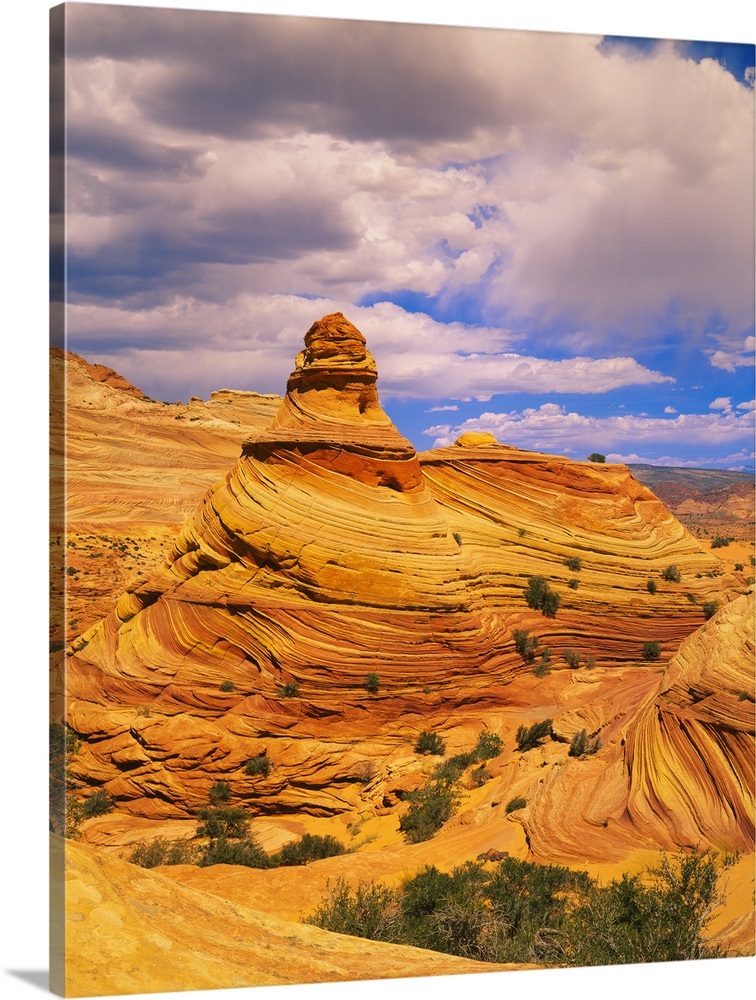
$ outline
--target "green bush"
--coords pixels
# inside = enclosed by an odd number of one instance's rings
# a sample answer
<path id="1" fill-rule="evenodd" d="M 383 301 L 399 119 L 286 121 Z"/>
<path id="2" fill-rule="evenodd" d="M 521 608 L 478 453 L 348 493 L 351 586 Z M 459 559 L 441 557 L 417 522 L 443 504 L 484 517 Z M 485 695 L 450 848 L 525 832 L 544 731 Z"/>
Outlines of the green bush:
<path id="1" fill-rule="evenodd" d="M 218 781 L 209 789 L 209 800 L 212 805 L 216 806 L 223 802 L 228 801 L 231 795 L 231 788 L 228 782 L 222 781 Z"/>
<path id="2" fill-rule="evenodd" d="M 713 617 L 717 610 L 718 604 L 716 600 L 711 600 L 704 603 L 702 607 L 706 621 Z"/>
<path id="3" fill-rule="evenodd" d="M 531 663 L 535 657 L 535 651 L 538 647 L 539 641 L 538 637 L 531 636 L 527 630 L 518 629 L 514 631 L 513 636 L 516 650 L 521 657 L 524 663 Z"/>
<path id="4" fill-rule="evenodd" d="M 711 542 L 711 548 L 713 549 L 723 547 L 727 547 L 735 539 L 731 537 L 724 538 L 726 537 L 718 536 Z"/>
<path id="5" fill-rule="evenodd" d="M 371 694 L 377 694 L 380 687 L 380 678 L 378 674 L 374 672 L 370 672 L 366 677 L 364 681 L 364 686 L 366 691 Z"/>
<path id="6" fill-rule="evenodd" d="M 593 463 L 597 463 L 602 464 L 606 462 L 605 456 L 599 453 L 595 452 L 588 456 L 588 461 Z"/>
<path id="7" fill-rule="evenodd" d="M 536 677 L 541 678 L 549 674 L 551 669 L 551 662 L 543 658 L 539 662 L 533 669 L 532 672 Z"/>
<path id="8" fill-rule="evenodd" d="M 294 698 L 298 696 L 299 686 L 296 682 L 288 682 L 278 687 L 278 693 L 281 698 Z"/>
<path id="9" fill-rule="evenodd" d="M 236 865 L 261 869 L 271 868 L 271 861 L 267 854 L 259 845 L 254 838 L 246 836 L 240 839 L 231 840 L 222 835 L 212 839 L 203 849 L 197 864 L 201 867 L 207 867 L 218 864 Z"/>
<path id="10" fill-rule="evenodd" d="M 571 669 L 576 669 L 579 667 L 581 659 L 581 653 L 577 650 L 567 648 L 563 650 L 563 657 L 565 661 Z"/>
<path id="11" fill-rule="evenodd" d="M 214 808 L 205 807 L 197 813 L 199 823 L 196 830 L 196 837 L 207 837 L 213 839 L 242 839 L 247 836 L 249 820 L 243 807 L 235 807 L 219 806 Z"/>
<path id="12" fill-rule="evenodd" d="M 657 583 L 653 580 L 649 579 L 647 582 L 647 588 L 648 592 L 652 595 L 656 594 L 657 590 Z"/>
<path id="13" fill-rule="evenodd" d="M 443 755 L 445 751 L 445 744 L 442 738 L 433 732 L 424 730 L 420 734 L 415 744 L 414 749 L 416 753 L 431 755 Z"/>
<path id="14" fill-rule="evenodd" d="M 109 813 L 114 808 L 114 804 L 104 789 L 98 789 L 88 798 L 84 802 L 82 806 L 82 814 L 84 818 L 90 818 Z"/>
<path id="15" fill-rule="evenodd" d="M 570 743 L 570 747 L 568 752 L 568 756 L 579 758 L 594 754 L 600 749 L 601 745 L 599 737 L 589 738 L 586 729 L 583 729 L 574 735 Z"/>
<path id="16" fill-rule="evenodd" d="M 544 738 L 552 735 L 552 719 L 547 719 L 528 727 L 522 725 L 517 729 L 516 737 L 517 749 L 523 753 L 539 745 Z"/>
<path id="17" fill-rule="evenodd" d="M 271 769 L 271 763 L 268 757 L 263 754 L 250 759 L 244 766 L 244 771 L 247 776 L 260 776 L 267 777 Z"/>
<path id="18" fill-rule="evenodd" d="M 545 617 L 555 618 L 559 603 L 559 595 L 551 590 L 545 578 L 538 576 L 529 578 L 527 587 L 524 592 L 527 605 L 536 610 L 540 610 Z"/>
<path id="19" fill-rule="evenodd" d="M 527 801 L 524 797 L 518 796 L 510 799 L 505 806 L 505 812 L 507 814 L 520 809 L 526 807 Z"/>
<path id="20" fill-rule="evenodd" d="M 483 730 L 479 736 L 475 747 L 473 751 L 476 761 L 483 761 L 491 759 L 499 755 L 502 751 L 503 747 L 503 743 L 500 737 L 495 733 L 488 730 Z"/>
<path id="21" fill-rule="evenodd" d="M 744 566 L 742 563 L 735 563 L 734 566 L 735 571 L 743 572 Z"/>
<path id="22" fill-rule="evenodd" d="M 570 557 L 564 560 L 564 565 L 573 572 L 577 572 L 581 570 L 581 559 L 578 557 Z"/>
<path id="23" fill-rule="evenodd" d="M 229 693 L 235 691 L 235 686 L 233 682 L 229 680 L 225 680 L 220 683 L 219 690 L 224 693 Z"/>
<path id="24" fill-rule="evenodd" d="M 400 819 L 399 828 L 408 843 L 417 843 L 430 839 L 453 814 L 459 801 L 459 794 L 454 781 L 448 781 L 441 778 L 434 778 L 420 789 L 407 795 L 410 805 L 409 809 Z"/>
<path id="25" fill-rule="evenodd" d="M 681 580 L 681 574 L 678 568 L 674 565 L 670 565 L 662 571 L 661 576 L 665 581 L 670 582 L 679 583 Z"/>
<path id="26" fill-rule="evenodd" d="M 651 642 L 646 642 L 643 644 L 642 655 L 644 660 L 650 661 L 654 661 L 659 659 L 661 652 L 661 647 L 659 642 L 653 641 Z"/>
<path id="27" fill-rule="evenodd" d="M 290 866 L 303 865 L 310 861 L 318 860 L 346 853 L 346 848 L 338 839 L 330 835 L 324 835 L 304 834 L 299 840 L 286 845 L 270 859 L 272 866 Z"/>
<path id="28" fill-rule="evenodd" d="M 568 581 L 568 585 L 570 589 L 577 590 L 580 585 L 580 580 L 576 578 L 572 578 Z"/>
<path id="29" fill-rule="evenodd" d="M 127 861 L 145 868 L 151 868 L 166 865 L 197 864 L 199 859 L 199 849 L 187 841 L 168 841 L 158 837 L 149 842 L 141 843 L 134 847 Z"/>
<path id="30" fill-rule="evenodd" d="M 460 533 L 456 531 L 452 533 L 455 541 L 458 546 L 462 546 L 462 540 L 461 535 Z"/>
<path id="31" fill-rule="evenodd" d="M 340 878 L 332 885 L 327 883 L 328 896 L 304 922 L 333 932 L 372 940 L 394 942 L 402 939 L 399 928 L 400 910 L 396 890 L 381 885 L 361 882 L 354 890 Z"/>

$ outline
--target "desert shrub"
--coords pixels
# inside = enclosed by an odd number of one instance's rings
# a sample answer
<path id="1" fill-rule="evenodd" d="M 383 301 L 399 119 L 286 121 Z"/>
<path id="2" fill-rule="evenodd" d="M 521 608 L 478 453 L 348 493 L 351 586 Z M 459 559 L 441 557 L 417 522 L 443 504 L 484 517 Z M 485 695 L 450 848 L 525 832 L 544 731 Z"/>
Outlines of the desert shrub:
<path id="1" fill-rule="evenodd" d="M 743 701 L 747 699 L 748 699 L 749 695 L 747 691 L 745 690 L 741 690 L 738 696 L 739 701 Z"/>
<path id="2" fill-rule="evenodd" d="M 571 669 L 576 669 L 579 667 L 581 659 L 581 653 L 577 650 L 570 648 L 565 648 L 563 651 L 563 657 L 565 661 Z"/>
<path id="3" fill-rule="evenodd" d="M 224 693 L 229 693 L 234 691 L 235 687 L 234 683 L 229 680 L 225 680 L 220 683 L 219 690 Z"/>
<path id="4" fill-rule="evenodd" d="M 448 781 L 441 778 L 433 778 L 419 790 L 408 794 L 407 799 L 410 804 L 409 810 L 400 818 L 399 828 L 408 843 L 417 843 L 430 839 L 453 814 L 459 801 L 459 795 L 455 781 Z"/>
<path id="5" fill-rule="evenodd" d="M 278 687 L 278 693 L 281 698 L 294 698 L 298 696 L 299 686 L 296 682 L 288 682 Z"/>
<path id="6" fill-rule="evenodd" d="M 524 592 L 525 599 L 529 607 L 542 612 L 545 617 L 555 618 L 559 603 L 559 595 L 551 590 L 545 578 L 538 576 L 529 578 L 527 587 Z"/>
<path id="7" fill-rule="evenodd" d="M 114 808 L 114 804 L 104 789 L 97 789 L 82 805 L 82 814 L 84 818 L 89 818 L 109 813 Z"/>
<path id="8" fill-rule="evenodd" d="M 270 858 L 272 866 L 288 866 L 303 865 L 310 861 L 318 860 L 346 853 L 346 848 L 338 839 L 330 835 L 305 834 L 298 840 L 286 845 Z"/>
<path id="9" fill-rule="evenodd" d="M 661 651 L 660 643 L 655 641 L 643 643 L 642 655 L 644 660 L 650 661 L 654 661 L 659 659 Z"/>
<path id="10" fill-rule="evenodd" d="M 332 932 L 381 941 L 401 941 L 401 935 L 398 931 L 400 912 L 396 891 L 383 885 L 360 882 L 354 890 L 340 877 L 333 886 L 327 882 L 328 897 L 304 921 Z"/>
<path id="11" fill-rule="evenodd" d="M 547 719 L 528 727 L 522 725 L 517 729 L 516 737 L 517 749 L 523 753 L 539 745 L 544 738 L 552 734 L 552 719 Z"/>
<path id="12" fill-rule="evenodd" d="M 452 533 L 455 541 L 458 546 L 461 546 L 462 542 L 461 534 L 460 533 L 456 531 Z"/>
<path id="13" fill-rule="evenodd" d="M 570 557 L 564 560 L 564 565 L 573 572 L 577 572 L 581 570 L 581 559 L 578 557 Z"/>
<path id="14" fill-rule="evenodd" d="M 735 563 L 734 566 L 735 571 L 743 572 L 744 566 L 742 563 Z"/>
<path id="15" fill-rule="evenodd" d="M 588 461 L 596 463 L 602 464 L 606 462 L 605 456 L 599 453 L 595 452 L 588 455 Z"/>
<path id="16" fill-rule="evenodd" d="M 377 694 L 380 687 L 380 678 L 378 674 L 373 672 L 367 674 L 364 681 L 364 686 L 366 691 L 371 694 Z"/>
<path id="17" fill-rule="evenodd" d="M 475 747 L 473 751 L 476 761 L 482 761 L 494 758 L 500 754 L 503 748 L 503 743 L 500 737 L 495 733 L 488 730 L 483 730 L 479 736 Z"/>
<path id="18" fill-rule="evenodd" d="M 271 860 L 254 838 L 246 836 L 240 839 L 231 840 L 224 836 L 220 836 L 210 840 L 204 847 L 197 863 L 201 867 L 207 867 L 218 864 L 238 865 L 247 867 L 265 869 L 271 867 Z"/>
<path id="19" fill-rule="evenodd" d="M 702 607 L 703 612 L 706 619 L 708 620 L 713 617 L 717 610 L 718 604 L 716 600 L 711 600 L 704 603 Z"/>
<path id="20" fill-rule="evenodd" d="M 588 736 L 586 728 L 575 734 L 571 740 L 568 755 L 572 757 L 579 758 L 594 754 L 600 749 L 601 745 L 599 737 L 591 738 Z"/>
<path id="21" fill-rule="evenodd" d="M 524 663 L 529 663 L 533 661 L 535 657 L 535 651 L 539 643 L 539 639 L 535 636 L 531 636 L 527 630 L 518 629 L 514 631 L 513 636 L 516 650 L 521 657 Z"/>
<path id="22" fill-rule="evenodd" d="M 244 771 L 247 776 L 262 776 L 267 777 L 271 769 L 271 763 L 268 757 L 263 754 L 250 759 L 244 766 Z"/>
<path id="23" fill-rule="evenodd" d="M 591 654 L 586 657 L 585 663 L 586 669 L 594 669 L 596 666 L 596 655 Z"/>
<path id="24" fill-rule="evenodd" d="M 168 841 L 159 837 L 150 841 L 136 845 L 128 858 L 129 862 L 145 868 L 151 868 L 164 865 L 197 864 L 199 857 L 198 849 L 187 840 L 175 841 Z"/>
<path id="25" fill-rule="evenodd" d="M 212 808 L 206 807 L 200 810 L 197 815 L 199 822 L 196 831 L 196 837 L 207 837 L 213 839 L 242 839 L 247 836 L 249 820 L 243 807 L 218 806 Z"/>
<path id="26" fill-rule="evenodd" d="M 505 811 L 507 814 L 520 809 L 526 807 L 528 801 L 523 797 L 520 796 L 511 798 L 506 804 Z"/>
<path id="27" fill-rule="evenodd" d="M 532 672 L 536 677 L 541 678 L 547 675 L 550 673 L 551 667 L 551 662 L 543 657 L 533 669 Z"/>
<path id="28" fill-rule="evenodd" d="M 571 578 L 568 582 L 569 589 L 578 590 L 580 583 L 579 579 L 575 578 Z"/>
<path id="29" fill-rule="evenodd" d="M 518 537 L 523 538 L 521 537 L 525 537 L 526 533 L 526 529 L 522 527 L 521 526 L 518 530 Z"/>
<path id="30" fill-rule="evenodd" d="M 415 744 L 414 749 L 416 753 L 431 755 L 443 755 L 445 751 L 445 745 L 444 741 L 438 734 L 423 730 L 420 734 Z"/>
<path id="31" fill-rule="evenodd" d="M 662 571 L 661 576 L 665 581 L 670 582 L 679 583 L 681 580 L 681 574 L 678 568 L 674 565 L 670 565 Z"/>
<path id="32" fill-rule="evenodd" d="M 649 579 L 647 582 L 647 586 L 648 592 L 652 595 L 656 594 L 657 590 L 657 583 L 653 580 Z"/>
<path id="33" fill-rule="evenodd" d="M 712 541 L 711 546 L 712 549 L 723 547 L 727 547 L 734 539 L 731 537 L 726 537 L 718 536 Z"/>
<path id="34" fill-rule="evenodd" d="M 231 795 L 231 788 L 228 782 L 223 781 L 219 781 L 212 785 L 209 791 L 209 800 L 212 805 L 216 806 L 223 802 L 228 801 Z"/>
<path id="35" fill-rule="evenodd" d="M 432 773 L 432 778 L 438 780 L 449 783 L 457 781 L 466 769 L 473 764 L 478 762 L 474 752 L 469 751 L 451 757 L 436 766 Z"/>
<path id="36" fill-rule="evenodd" d="M 481 765 L 473 771 L 470 776 L 470 780 L 472 787 L 476 788 L 480 787 L 493 777 L 491 773 L 485 766 Z"/>

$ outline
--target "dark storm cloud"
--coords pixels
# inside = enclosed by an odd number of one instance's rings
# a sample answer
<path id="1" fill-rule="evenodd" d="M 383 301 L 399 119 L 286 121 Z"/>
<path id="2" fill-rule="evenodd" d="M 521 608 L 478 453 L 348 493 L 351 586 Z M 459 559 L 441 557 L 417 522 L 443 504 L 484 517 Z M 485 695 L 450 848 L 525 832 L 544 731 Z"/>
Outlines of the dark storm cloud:
<path id="1" fill-rule="evenodd" d="M 77 29 L 68 51 L 74 59 L 106 58 L 131 62 L 138 51 L 140 65 L 155 64 L 134 91 L 134 99 L 147 119 L 197 132 L 240 138 L 298 126 L 351 139 L 410 140 L 420 142 L 466 138 L 481 124 L 505 124 L 506 106 L 485 67 L 489 60 L 477 60 L 475 48 L 484 33 L 470 29 L 270 16 L 89 6 L 71 11 Z"/>
<path id="2" fill-rule="evenodd" d="M 121 169 L 140 173 L 182 175 L 199 174 L 205 171 L 196 165 L 197 151 L 189 148 L 177 148 L 146 141 L 137 136 L 131 135 L 105 121 L 97 120 L 83 125 L 72 124 L 68 129 L 67 140 L 68 156 L 104 166 L 113 166 Z"/>

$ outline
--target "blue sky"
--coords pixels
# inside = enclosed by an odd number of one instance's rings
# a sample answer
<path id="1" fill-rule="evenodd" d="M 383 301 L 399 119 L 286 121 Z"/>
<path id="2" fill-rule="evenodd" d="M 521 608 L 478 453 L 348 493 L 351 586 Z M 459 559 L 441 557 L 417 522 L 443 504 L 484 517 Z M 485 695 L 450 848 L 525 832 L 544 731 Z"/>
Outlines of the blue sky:
<path id="1" fill-rule="evenodd" d="M 380 398 L 393 420 L 420 450 L 449 443 L 466 429 L 488 429 L 504 443 L 582 458 L 596 449 L 616 461 L 750 469 L 753 465 L 754 405 L 754 46 L 183 11 L 74 6 L 68 12 L 66 320 L 70 349 L 115 368 L 157 399 L 176 400 L 226 387 L 281 393 L 308 326 L 323 314 L 340 309 L 362 330 L 378 363 Z"/>

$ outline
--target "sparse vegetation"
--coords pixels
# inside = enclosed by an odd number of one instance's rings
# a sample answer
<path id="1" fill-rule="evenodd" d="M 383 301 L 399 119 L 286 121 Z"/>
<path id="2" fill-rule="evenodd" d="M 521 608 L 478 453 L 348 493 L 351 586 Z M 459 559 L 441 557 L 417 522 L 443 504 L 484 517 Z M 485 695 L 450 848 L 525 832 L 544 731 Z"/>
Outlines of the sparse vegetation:
<path id="1" fill-rule="evenodd" d="M 579 759 L 596 753 L 600 749 L 601 743 L 599 737 L 590 738 L 587 733 L 587 729 L 583 729 L 574 735 L 570 743 L 570 747 L 567 755 Z"/>
<path id="2" fill-rule="evenodd" d="M 501 753 L 504 744 L 498 734 L 484 729 L 480 734 L 473 752 L 476 761 L 482 761 L 491 759 L 497 756 Z"/>
<path id="3" fill-rule="evenodd" d="M 442 738 L 438 734 L 424 730 L 420 734 L 415 744 L 414 749 L 416 753 L 430 755 L 437 755 L 442 756 L 445 752 L 445 744 Z"/>
<path id="4" fill-rule="evenodd" d="M 535 657 L 535 652 L 539 644 L 539 639 L 535 636 L 531 636 L 527 630 L 518 629 L 514 631 L 513 636 L 516 650 L 521 657 L 524 663 L 532 663 Z"/>
<path id="5" fill-rule="evenodd" d="M 541 965 L 585 966 L 696 959 L 722 956 L 724 952 L 706 941 L 705 930 L 723 897 L 718 888 L 719 876 L 733 859 L 719 860 L 713 852 L 689 854 L 674 862 L 663 856 L 659 865 L 641 875 L 625 876 L 602 887 L 585 872 L 507 858 L 491 869 L 480 862 L 467 862 L 447 874 L 430 865 L 395 888 L 362 882 L 354 889 L 340 879 L 306 922 L 339 933 L 410 945 L 489 962 L 534 962 Z"/>
<path id="6" fill-rule="evenodd" d="M 659 659 L 661 652 L 661 647 L 659 642 L 655 641 L 652 641 L 643 643 L 642 655 L 644 660 L 649 661 L 654 661 Z"/>
<path id="7" fill-rule="evenodd" d="M 134 847 L 127 860 L 132 863 L 144 868 L 152 868 L 164 865 L 198 864 L 200 857 L 200 851 L 197 845 L 193 845 L 188 840 L 168 841 L 158 837 L 151 841 L 140 844 Z"/>
<path id="8" fill-rule="evenodd" d="M 235 691 L 235 686 L 233 682 L 229 680 L 225 680 L 220 683 L 219 690 L 224 693 L 229 693 Z"/>
<path id="9" fill-rule="evenodd" d="M 656 594 L 657 590 L 657 583 L 653 580 L 649 579 L 647 582 L 647 586 L 648 592 L 652 595 Z"/>
<path id="10" fill-rule="evenodd" d="M 668 566 L 662 571 L 661 576 L 665 581 L 670 582 L 679 583 L 681 580 L 681 574 L 679 569 L 674 564 Z"/>
<path id="11" fill-rule="evenodd" d="M 718 602 L 715 600 L 711 600 L 704 603 L 702 607 L 703 612 L 706 619 L 707 620 L 711 619 L 715 614 L 717 610 L 718 606 Z"/>
<path id="12" fill-rule="evenodd" d="M 231 795 L 231 788 L 229 783 L 224 781 L 218 781 L 212 785 L 209 791 L 209 800 L 212 805 L 216 806 L 228 801 Z"/>
<path id="13" fill-rule="evenodd" d="M 105 789 L 100 788 L 96 791 L 83 802 L 81 809 L 83 818 L 91 818 L 109 813 L 114 808 L 114 804 L 108 795 Z"/>
<path id="14" fill-rule="evenodd" d="M 595 452 L 588 455 L 588 460 L 593 463 L 603 464 L 607 461 L 604 455 L 600 453 Z"/>
<path id="15" fill-rule="evenodd" d="M 520 796 L 511 798 L 506 804 L 505 809 L 506 814 L 510 814 L 512 812 L 520 809 L 526 807 L 527 801 L 525 798 Z"/>
<path id="16" fill-rule="evenodd" d="M 460 533 L 456 531 L 452 533 L 455 541 L 457 545 L 461 547 L 462 543 L 462 538 Z"/>
<path id="17" fill-rule="evenodd" d="M 271 763 L 267 755 L 263 754 L 250 759 L 245 765 L 244 770 L 245 774 L 252 777 L 259 776 L 267 777 L 271 769 Z"/>
<path id="18" fill-rule="evenodd" d="M 516 738 L 517 749 L 523 753 L 539 745 L 543 739 L 552 734 L 552 719 L 547 719 L 528 727 L 522 725 L 517 729 Z"/>
<path id="19" fill-rule="evenodd" d="M 735 571 L 742 572 L 744 569 L 744 565 L 741 563 L 735 563 L 734 566 Z"/>
<path id="20" fill-rule="evenodd" d="M 521 526 L 518 530 L 518 537 L 523 538 L 521 537 L 525 537 L 526 533 L 526 529 L 522 527 Z"/>
<path id="21" fill-rule="evenodd" d="M 216 806 L 202 808 L 197 814 L 199 822 L 196 832 L 196 837 L 207 837 L 213 839 L 242 839 L 247 836 L 249 819 L 243 807 Z"/>
<path id="22" fill-rule="evenodd" d="M 287 844 L 269 859 L 272 867 L 304 865 L 309 862 L 339 855 L 346 853 L 346 847 L 336 838 L 330 835 L 324 836 L 306 833 L 297 841 Z"/>
<path id="23" fill-rule="evenodd" d="M 374 672 L 368 673 L 364 681 L 364 686 L 366 691 L 371 694 L 377 694 L 380 687 L 380 678 L 378 674 Z"/>
<path id="24" fill-rule="evenodd" d="M 551 590 L 545 578 L 537 576 L 529 578 L 527 587 L 524 592 L 525 600 L 529 607 L 542 612 L 545 617 L 555 618 L 559 603 L 559 595 Z"/>
<path id="25" fill-rule="evenodd" d="M 408 811 L 400 818 L 399 829 L 409 843 L 417 843 L 430 839 L 453 814 L 459 801 L 459 794 L 455 780 L 449 780 L 444 777 L 436 776 L 420 789 L 407 795 L 410 806 Z"/>
<path id="26" fill-rule="evenodd" d="M 749 695 L 748 691 L 744 690 L 742 690 L 739 694 L 738 699 L 739 701 L 743 701 L 749 699 Z"/>
<path id="27" fill-rule="evenodd" d="M 573 572 L 579 572 L 581 569 L 581 559 L 578 557 L 570 557 L 564 560 L 564 565 Z"/>
<path id="28" fill-rule="evenodd" d="M 718 536 L 711 542 L 711 548 L 713 549 L 730 546 L 728 545 L 736 539 L 730 537 L 726 537 Z"/>
<path id="29" fill-rule="evenodd" d="M 563 657 L 565 661 L 571 669 L 576 669 L 580 666 L 581 658 L 581 653 L 577 650 L 569 648 L 563 649 Z"/>
<path id="30" fill-rule="evenodd" d="M 572 578 L 568 581 L 568 585 L 570 589 L 577 590 L 580 584 L 580 580 L 576 578 Z"/>
<path id="31" fill-rule="evenodd" d="M 278 693 L 280 697 L 287 699 L 298 697 L 299 685 L 295 682 L 288 682 L 278 687 Z"/>

